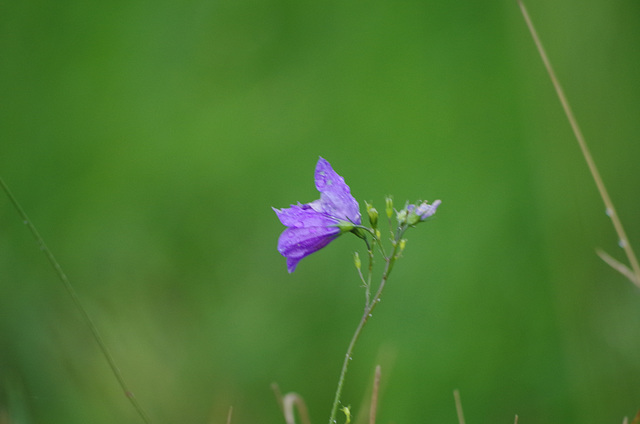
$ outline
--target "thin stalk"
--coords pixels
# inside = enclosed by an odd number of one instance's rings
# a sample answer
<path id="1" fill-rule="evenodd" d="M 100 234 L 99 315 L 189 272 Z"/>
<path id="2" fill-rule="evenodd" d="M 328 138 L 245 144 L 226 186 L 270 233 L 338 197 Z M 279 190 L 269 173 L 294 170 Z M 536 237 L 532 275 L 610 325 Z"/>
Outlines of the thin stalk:
<path id="1" fill-rule="evenodd" d="M 365 307 L 369 304 L 370 300 L 371 290 L 372 272 L 373 268 L 374 254 L 373 246 L 368 246 L 368 253 L 369 261 L 367 279 L 366 285 L 365 300 Z"/>
<path id="2" fill-rule="evenodd" d="M 555 74 L 550 62 L 527 11 L 522 1 L 518 0 L 521 11 L 543 62 L 551 80 L 569 122 L 580 147 L 590 172 L 605 206 L 607 214 L 611 219 L 619 240 L 619 244 L 624 250 L 633 271 L 633 278 L 631 278 L 623 272 L 636 286 L 640 287 L 640 267 L 637 258 L 627 237 L 622 224 L 594 161 L 575 117 L 558 79 Z"/>
<path id="3" fill-rule="evenodd" d="M 392 255 L 386 259 L 386 263 L 379 287 L 375 295 L 370 303 L 366 305 L 364 312 L 356 329 L 349 344 L 343 363 L 329 420 L 329 424 L 336 424 L 335 419 L 339 404 L 345 378 L 350 360 L 352 359 L 352 353 L 355 345 L 365 325 L 371 316 L 373 311 L 380 300 L 381 294 L 385 286 L 396 259 L 399 242 L 407 227 L 402 227 L 402 229 L 398 234 L 393 250 Z"/>
<path id="4" fill-rule="evenodd" d="M 381 375 L 381 369 L 380 365 L 377 365 L 375 371 L 374 381 L 372 389 L 372 395 L 370 409 L 369 420 L 369 424 L 375 424 L 377 412 L 377 408 L 379 392 L 380 381 Z"/>
<path id="5" fill-rule="evenodd" d="M 458 419 L 458 423 L 461 424 L 465 424 L 465 422 L 463 410 L 461 402 L 460 397 L 459 391 L 457 389 L 453 391 L 455 403 Z"/>
<path id="6" fill-rule="evenodd" d="M 149 424 L 152 421 L 138 402 L 133 393 L 129 388 L 124 378 L 107 346 L 93 321 L 87 311 L 82 304 L 78 295 L 60 265 L 19 203 L 1 177 L 0 179 L 0 185 L 17 211 L 24 223 L 28 228 L 34 237 L 40 249 L 46 256 L 71 298 L 74 304 L 79 311 L 85 323 L 89 328 L 111 370 L 124 393 L 145 423 Z"/>

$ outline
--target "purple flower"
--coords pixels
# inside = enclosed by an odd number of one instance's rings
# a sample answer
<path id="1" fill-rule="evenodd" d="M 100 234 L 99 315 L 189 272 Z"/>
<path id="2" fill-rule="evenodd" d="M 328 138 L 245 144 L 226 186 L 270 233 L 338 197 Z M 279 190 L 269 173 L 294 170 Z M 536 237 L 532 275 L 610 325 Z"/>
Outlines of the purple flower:
<path id="1" fill-rule="evenodd" d="M 403 216 L 399 214 L 399 219 L 406 220 L 409 225 L 414 225 L 420 222 L 424 221 L 435 214 L 438 207 L 441 203 L 441 200 L 437 200 L 430 204 L 425 201 L 417 206 L 412 204 L 408 205 L 405 210 L 401 211 L 401 213 Z"/>
<path id="2" fill-rule="evenodd" d="M 316 166 L 315 175 L 315 184 L 317 189 L 321 194 L 320 199 L 307 204 L 292 205 L 288 208 L 279 209 L 273 208 L 281 222 L 288 227 L 280 236 L 278 242 L 278 251 L 287 258 L 287 270 L 292 273 L 301 259 L 319 250 L 327 245 L 342 233 L 353 229 L 355 225 L 361 225 L 361 217 L 358 203 L 352 195 L 343 178 L 334 171 L 329 162 L 320 157 Z"/>
<path id="3" fill-rule="evenodd" d="M 421 221 L 423 221 L 435 214 L 438 207 L 441 203 L 441 200 L 435 200 L 430 206 L 426 201 L 422 203 L 416 208 L 415 213 L 419 216 Z"/>

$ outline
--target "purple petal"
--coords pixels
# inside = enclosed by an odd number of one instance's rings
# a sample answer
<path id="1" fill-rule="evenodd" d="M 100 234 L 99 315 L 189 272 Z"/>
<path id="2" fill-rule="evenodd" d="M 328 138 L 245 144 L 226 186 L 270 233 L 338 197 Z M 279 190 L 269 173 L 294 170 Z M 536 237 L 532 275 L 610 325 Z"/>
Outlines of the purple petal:
<path id="1" fill-rule="evenodd" d="M 330 164 L 324 158 L 320 157 L 317 164 L 315 172 L 315 181 L 316 187 L 321 194 L 321 203 L 323 211 L 327 214 L 336 218 L 349 221 L 359 225 L 361 221 L 358 203 L 351 194 L 349 186 L 345 183 L 344 179 L 334 171 Z"/>
<path id="2" fill-rule="evenodd" d="M 420 205 L 416 211 L 416 213 L 420 216 L 421 220 L 425 220 L 435 214 L 438 207 L 441 203 L 441 200 L 436 200 L 430 205 L 426 202 Z"/>
<path id="3" fill-rule="evenodd" d="M 302 258 L 287 258 L 286 262 L 287 266 L 287 269 L 289 273 L 293 273 L 295 270 L 298 264 Z"/>
<path id="4" fill-rule="evenodd" d="M 299 205 L 293 205 L 289 208 L 278 209 L 272 208 L 277 215 L 283 225 L 290 227 L 300 228 L 305 227 L 323 227 L 337 224 L 335 220 L 315 210 L 310 204 L 306 205 Z"/>
<path id="5" fill-rule="evenodd" d="M 308 227 L 306 228 L 289 228 L 284 231 L 279 238 L 278 243 L 278 250 L 283 256 L 301 258 L 320 249 L 329 243 L 341 233 L 338 227 Z"/>
<path id="6" fill-rule="evenodd" d="M 281 235 L 278 241 L 278 250 L 281 254 L 289 259 L 288 264 L 289 272 L 293 272 L 298 261 L 306 256 L 319 250 L 327 245 L 332 241 L 340 234 L 340 230 L 336 227 L 314 227 L 294 228 L 292 227 L 285 230 Z"/>

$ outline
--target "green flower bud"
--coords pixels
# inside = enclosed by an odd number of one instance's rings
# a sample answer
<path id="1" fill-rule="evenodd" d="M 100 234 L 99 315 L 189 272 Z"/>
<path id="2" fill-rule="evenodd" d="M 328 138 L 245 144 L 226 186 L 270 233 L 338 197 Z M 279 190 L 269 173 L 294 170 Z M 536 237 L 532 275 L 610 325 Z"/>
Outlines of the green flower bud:
<path id="1" fill-rule="evenodd" d="M 361 261 L 358 252 L 354 252 L 354 262 L 357 269 L 360 270 L 361 268 Z"/>
<path id="2" fill-rule="evenodd" d="M 407 240 L 405 239 L 401 239 L 399 243 L 399 254 L 403 254 L 402 253 L 404 250 L 405 249 Z"/>
<path id="3" fill-rule="evenodd" d="M 371 224 L 374 229 L 377 227 L 378 217 L 378 211 L 370 204 L 366 202 L 366 207 L 369 218 Z"/>
<path id="4" fill-rule="evenodd" d="M 393 216 L 393 201 L 391 196 L 387 196 L 385 199 L 386 207 L 386 214 L 389 219 Z"/>
<path id="5" fill-rule="evenodd" d="M 406 246 L 407 239 L 402 239 L 398 241 L 397 249 L 396 253 L 394 257 L 397 259 L 401 257 Z"/>

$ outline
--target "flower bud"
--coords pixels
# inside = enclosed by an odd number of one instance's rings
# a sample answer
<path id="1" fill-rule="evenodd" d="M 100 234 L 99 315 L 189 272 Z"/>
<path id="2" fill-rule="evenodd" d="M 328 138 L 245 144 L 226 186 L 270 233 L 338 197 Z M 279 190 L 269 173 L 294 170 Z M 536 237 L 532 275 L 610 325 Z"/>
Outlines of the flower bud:
<path id="1" fill-rule="evenodd" d="M 399 243 L 399 254 L 401 254 L 404 250 L 405 249 L 407 240 L 405 239 L 401 239 Z"/>
<path id="2" fill-rule="evenodd" d="M 391 196 L 387 196 L 385 199 L 386 207 L 386 214 L 389 219 L 393 216 L 393 201 Z"/>
<path id="3" fill-rule="evenodd" d="M 361 268 L 361 261 L 358 252 L 354 252 L 354 262 L 355 266 L 359 271 Z"/>
<path id="4" fill-rule="evenodd" d="M 374 229 L 377 227 L 378 217 L 378 211 L 370 204 L 366 202 L 366 207 L 369 218 L 371 224 Z"/>
<path id="5" fill-rule="evenodd" d="M 396 259 L 402 256 L 404 249 L 405 249 L 407 240 L 406 239 L 402 239 L 398 242 L 397 251 L 397 252 L 395 256 Z"/>

